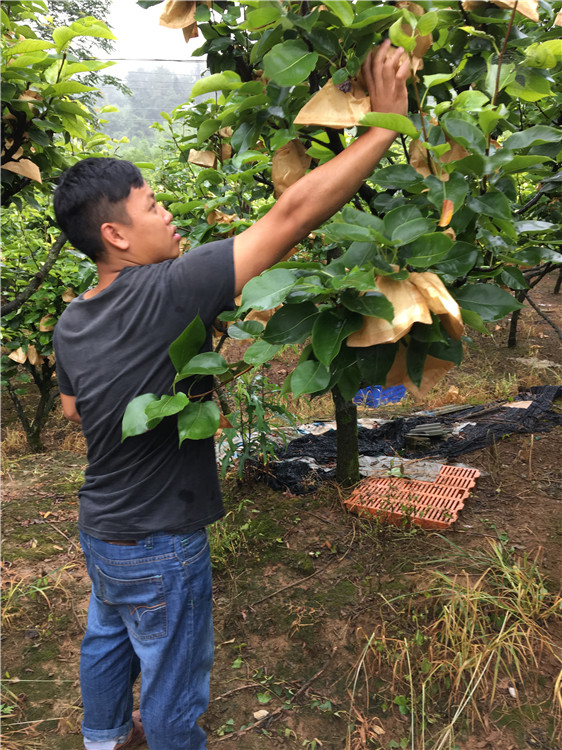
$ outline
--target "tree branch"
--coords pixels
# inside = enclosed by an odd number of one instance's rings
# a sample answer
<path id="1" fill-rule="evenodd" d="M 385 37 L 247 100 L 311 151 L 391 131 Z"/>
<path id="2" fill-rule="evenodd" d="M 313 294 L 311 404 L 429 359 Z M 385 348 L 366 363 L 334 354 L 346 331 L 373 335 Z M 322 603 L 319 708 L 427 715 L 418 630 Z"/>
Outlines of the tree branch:
<path id="1" fill-rule="evenodd" d="M 554 329 L 560 339 L 562 340 L 562 330 L 542 311 L 540 309 L 531 299 L 527 293 L 526 300 L 530 305 L 537 313 L 541 317 Z"/>
<path id="2" fill-rule="evenodd" d="M 26 288 L 16 295 L 16 297 L 1 307 L 0 314 L 3 316 L 16 310 L 24 304 L 39 287 L 51 270 L 63 247 L 67 240 L 66 235 L 61 233 L 49 252 L 46 260 L 42 267 L 34 276 Z"/>

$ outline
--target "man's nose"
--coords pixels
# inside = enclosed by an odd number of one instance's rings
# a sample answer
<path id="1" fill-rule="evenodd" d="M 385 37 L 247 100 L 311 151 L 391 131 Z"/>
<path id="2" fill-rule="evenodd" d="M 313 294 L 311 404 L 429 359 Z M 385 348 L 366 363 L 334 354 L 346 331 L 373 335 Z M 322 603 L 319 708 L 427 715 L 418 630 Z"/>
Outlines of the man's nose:
<path id="1" fill-rule="evenodd" d="M 162 209 L 164 219 L 166 223 L 170 223 L 173 217 L 172 213 L 170 212 L 162 206 L 161 207 L 161 211 Z"/>

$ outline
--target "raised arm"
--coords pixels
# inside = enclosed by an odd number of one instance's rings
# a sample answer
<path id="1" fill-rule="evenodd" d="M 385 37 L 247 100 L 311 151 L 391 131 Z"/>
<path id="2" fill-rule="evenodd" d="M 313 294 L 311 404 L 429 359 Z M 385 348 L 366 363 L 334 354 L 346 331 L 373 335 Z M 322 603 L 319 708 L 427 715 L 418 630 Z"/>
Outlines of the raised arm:
<path id="1" fill-rule="evenodd" d="M 355 194 L 393 142 L 396 132 L 373 126 L 342 152 L 326 163 L 312 170 L 287 190 L 266 215 L 234 239 L 234 260 L 237 295 L 248 281 L 279 261 L 294 246 L 341 208 Z M 409 73 L 409 60 L 399 61 L 405 50 L 392 48 L 387 40 L 380 47 L 374 56 L 370 53 L 363 67 L 373 111 L 407 114 L 407 93 L 405 83 Z"/>

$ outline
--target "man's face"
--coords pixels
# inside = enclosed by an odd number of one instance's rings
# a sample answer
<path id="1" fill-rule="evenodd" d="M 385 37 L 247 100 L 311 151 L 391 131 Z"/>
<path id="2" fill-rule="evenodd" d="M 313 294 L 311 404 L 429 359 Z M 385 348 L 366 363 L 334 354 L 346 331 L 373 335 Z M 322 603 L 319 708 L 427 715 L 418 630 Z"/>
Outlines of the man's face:
<path id="1" fill-rule="evenodd" d="M 178 257 L 180 236 L 171 222 L 172 214 L 164 209 L 164 207 L 157 203 L 152 189 L 145 182 L 141 188 L 133 187 L 124 203 L 130 222 L 122 225 L 122 232 L 129 242 L 128 255 L 133 262 L 142 265 L 159 262 Z"/>

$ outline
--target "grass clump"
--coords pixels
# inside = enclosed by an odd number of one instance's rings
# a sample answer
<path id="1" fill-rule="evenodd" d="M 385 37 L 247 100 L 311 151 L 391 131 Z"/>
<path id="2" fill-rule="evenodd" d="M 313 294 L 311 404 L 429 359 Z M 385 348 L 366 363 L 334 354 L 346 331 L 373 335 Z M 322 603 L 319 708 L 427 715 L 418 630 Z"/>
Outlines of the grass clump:
<path id="1" fill-rule="evenodd" d="M 447 557 L 431 561 L 432 565 L 455 567 L 455 573 L 433 568 L 424 578 L 423 592 L 418 589 L 405 604 L 412 627 L 411 632 L 393 633 L 383 624 L 378 632 L 363 635 L 366 641 L 354 670 L 351 714 L 360 714 L 356 701 L 362 674 L 369 692 L 369 681 L 392 672 L 383 682 L 377 681 L 377 706 L 388 713 L 396 711 L 409 722 L 408 746 L 415 750 L 447 750 L 454 746 L 457 731 L 484 724 L 484 712 L 491 712 L 500 726 L 504 715 L 519 712 L 522 727 L 525 723 L 524 704 L 540 704 L 543 714 L 549 714 L 552 739 L 559 738 L 561 733 L 562 677 L 547 685 L 545 663 L 561 671 L 562 655 L 551 633 L 550 624 L 562 615 L 562 597 L 550 591 L 539 567 L 540 555 L 516 557 L 505 541 L 490 541 L 490 548 L 466 551 L 446 540 L 452 547 Z M 440 733 L 432 732 L 432 724 L 442 726 Z"/>

